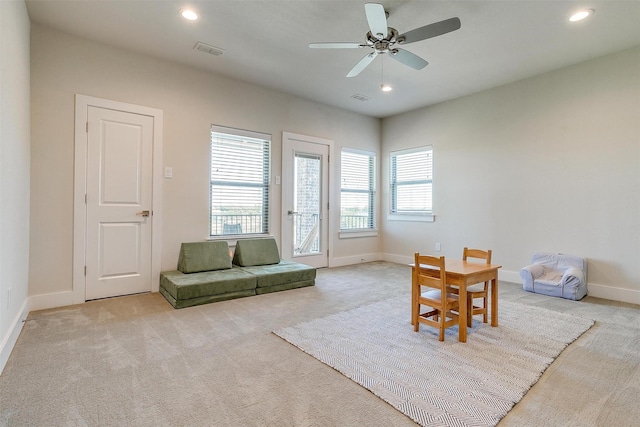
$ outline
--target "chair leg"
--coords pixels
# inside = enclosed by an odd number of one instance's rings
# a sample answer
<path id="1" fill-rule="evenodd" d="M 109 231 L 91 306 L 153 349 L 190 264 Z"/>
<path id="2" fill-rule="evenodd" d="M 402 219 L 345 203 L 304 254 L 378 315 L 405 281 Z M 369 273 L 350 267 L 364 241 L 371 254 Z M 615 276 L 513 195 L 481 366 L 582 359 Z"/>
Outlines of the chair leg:
<path id="1" fill-rule="evenodd" d="M 484 323 L 488 323 L 488 299 L 486 296 L 484 299 L 483 297 L 484 308 L 483 317 L 483 321 Z"/>
<path id="2" fill-rule="evenodd" d="M 487 289 L 487 290 L 483 297 L 483 306 L 484 310 L 483 315 L 483 321 L 484 323 L 488 323 L 488 302 L 489 290 L 488 292 L 489 286 L 489 282 L 485 282 L 485 289 Z"/>
<path id="3" fill-rule="evenodd" d="M 473 299 L 468 297 L 467 302 L 467 325 L 468 327 L 472 327 L 473 317 Z"/>
<path id="4" fill-rule="evenodd" d="M 441 313 L 438 317 L 439 317 L 439 341 L 444 341 L 444 333 L 445 329 L 444 324 L 446 319 L 446 315 L 445 313 Z"/>

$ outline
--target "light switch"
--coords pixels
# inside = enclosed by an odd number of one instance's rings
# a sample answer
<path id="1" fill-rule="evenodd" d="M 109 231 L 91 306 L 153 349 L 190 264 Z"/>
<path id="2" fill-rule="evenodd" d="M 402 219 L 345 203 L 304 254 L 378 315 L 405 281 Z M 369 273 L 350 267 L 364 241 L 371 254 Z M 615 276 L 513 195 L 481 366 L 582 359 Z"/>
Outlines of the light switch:
<path id="1" fill-rule="evenodd" d="M 276 185 L 280 185 L 281 183 L 281 177 L 279 176 L 277 176 L 275 177 Z"/>
<path id="2" fill-rule="evenodd" d="M 173 171 L 172 167 L 165 167 L 164 176 L 164 177 L 169 179 L 173 178 Z"/>

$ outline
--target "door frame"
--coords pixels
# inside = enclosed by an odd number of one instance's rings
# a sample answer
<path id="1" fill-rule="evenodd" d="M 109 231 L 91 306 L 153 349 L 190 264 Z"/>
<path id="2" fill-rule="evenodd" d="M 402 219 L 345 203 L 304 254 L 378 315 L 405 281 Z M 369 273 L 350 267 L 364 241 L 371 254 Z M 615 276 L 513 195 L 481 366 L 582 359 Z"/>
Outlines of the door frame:
<path id="1" fill-rule="evenodd" d="M 153 117 L 153 143 L 152 178 L 152 206 L 153 218 L 151 222 L 151 292 L 159 292 L 159 278 L 161 266 L 162 178 L 163 110 L 78 94 L 75 94 L 75 100 L 74 196 L 73 219 L 72 304 L 78 304 L 86 301 L 86 280 L 85 276 L 87 221 L 86 203 L 88 138 L 87 128 L 88 114 L 88 107 L 95 107 L 120 111 Z"/>
<path id="2" fill-rule="evenodd" d="M 332 168 L 331 157 L 333 153 L 333 140 L 322 138 L 309 136 L 285 131 L 282 134 L 282 154 L 285 155 L 285 141 L 298 141 L 323 145 L 328 146 L 327 167 L 327 171 L 328 175 L 327 180 L 327 198 L 326 203 L 328 203 L 327 218 L 325 222 L 327 226 L 327 252 L 326 256 L 327 262 L 327 267 L 331 267 L 332 263 L 331 261 L 333 254 L 333 241 L 335 222 L 331 207 L 336 205 L 333 202 L 334 175 Z M 281 245 L 287 244 L 284 240 L 284 229 L 287 225 L 288 218 L 285 213 L 284 198 L 284 194 L 281 194 Z M 283 169 L 281 172 L 283 178 L 292 171 L 284 171 L 284 160 L 282 164 Z"/>

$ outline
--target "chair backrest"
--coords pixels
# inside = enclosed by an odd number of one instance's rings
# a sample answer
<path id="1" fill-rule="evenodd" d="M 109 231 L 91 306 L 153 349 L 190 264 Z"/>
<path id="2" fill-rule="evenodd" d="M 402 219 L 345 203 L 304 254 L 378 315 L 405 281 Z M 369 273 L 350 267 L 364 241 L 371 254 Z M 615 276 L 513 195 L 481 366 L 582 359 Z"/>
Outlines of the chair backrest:
<path id="1" fill-rule="evenodd" d="M 446 281 L 445 260 L 445 256 L 436 257 L 414 253 L 415 263 L 415 268 L 413 269 L 414 279 L 414 283 L 443 291 L 444 292 L 446 288 Z"/>
<path id="2" fill-rule="evenodd" d="M 463 261 L 465 261 L 469 258 L 473 258 L 478 259 L 485 260 L 486 264 L 491 264 L 491 259 L 492 251 L 490 250 L 485 251 L 478 249 L 470 249 L 464 246 L 463 253 Z"/>

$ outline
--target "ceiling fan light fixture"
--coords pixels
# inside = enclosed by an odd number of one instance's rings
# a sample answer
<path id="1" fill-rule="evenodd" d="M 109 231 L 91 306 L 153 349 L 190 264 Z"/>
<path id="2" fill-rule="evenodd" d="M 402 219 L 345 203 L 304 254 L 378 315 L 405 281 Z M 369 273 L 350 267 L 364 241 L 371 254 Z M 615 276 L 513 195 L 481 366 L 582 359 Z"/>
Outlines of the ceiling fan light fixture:
<path id="1" fill-rule="evenodd" d="M 587 18 L 592 15 L 595 11 L 594 9 L 585 9 L 577 12 L 571 15 L 569 19 L 570 22 L 576 22 L 581 21 Z"/>
<path id="2" fill-rule="evenodd" d="M 180 14 L 183 18 L 187 20 L 194 21 L 199 19 L 199 15 L 194 11 L 190 9 L 181 9 Z"/>

